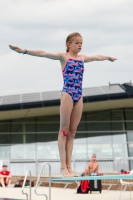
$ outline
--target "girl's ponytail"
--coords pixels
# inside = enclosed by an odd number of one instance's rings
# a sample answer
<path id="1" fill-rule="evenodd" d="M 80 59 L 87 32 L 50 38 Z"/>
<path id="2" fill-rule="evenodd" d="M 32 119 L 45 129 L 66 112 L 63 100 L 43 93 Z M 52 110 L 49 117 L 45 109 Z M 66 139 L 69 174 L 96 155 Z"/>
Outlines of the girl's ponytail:
<path id="1" fill-rule="evenodd" d="M 69 52 L 69 47 L 67 47 L 66 52 Z"/>

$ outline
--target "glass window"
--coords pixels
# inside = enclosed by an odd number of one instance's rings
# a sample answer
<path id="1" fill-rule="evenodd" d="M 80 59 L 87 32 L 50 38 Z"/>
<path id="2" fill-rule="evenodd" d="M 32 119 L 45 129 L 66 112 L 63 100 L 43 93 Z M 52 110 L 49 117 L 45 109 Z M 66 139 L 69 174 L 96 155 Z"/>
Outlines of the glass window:
<path id="1" fill-rule="evenodd" d="M 126 124 L 127 130 L 133 130 L 133 108 L 129 108 L 131 109 L 125 109 L 125 113 L 126 121 L 127 121 Z"/>
<path id="2" fill-rule="evenodd" d="M 58 137 L 58 134 L 48 133 L 46 134 L 37 134 L 37 142 L 51 142 L 49 141 L 53 142 L 51 141 L 57 141 Z"/>
<path id="3" fill-rule="evenodd" d="M 0 156 L 1 160 L 3 158 L 10 158 L 11 154 L 10 156 L 10 146 L 8 145 L 0 145 Z"/>
<path id="4" fill-rule="evenodd" d="M 109 133 L 87 133 L 87 141 L 90 145 L 90 143 L 97 144 L 112 143 L 112 141 L 111 134 Z"/>
<path id="5" fill-rule="evenodd" d="M 129 109 L 125 109 L 126 120 L 133 120 L 133 108 L 127 108 Z"/>
<path id="6" fill-rule="evenodd" d="M 87 133 L 76 133 L 74 141 L 75 143 L 82 143 L 84 142 L 80 139 L 84 139 L 85 137 L 85 145 L 86 143 L 86 139 Z M 82 141 L 83 142 L 81 142 L 81 141 Z"/>
<path id="7" fill-rule="evenodd" d="M 40 159 L 59 159 L 58 145 L 57 141 L 53 142 L 47 142 L 37 143 L 37 158 Z"/>
<path id="8" fill-rule="evenodd" d="M 111 113 L 111 122 L 112 126 L 111 129 L 114 130 L 119 130 L 117 131 L 123 130 L 126 128 L 124 127 L 125 125 L 123 121 L 124 119 L 123 114 L 123 110 L 112 110 Z"/>
<path id="9" fill-rule="evenodd" d="M 50 121 L 55 122 L 59 122 L 60 120 L 60 116 L 58 115 L 54 115 L 52 116 L 47 116 L 37 117 L 37 122 L 52 122 Z"/>
<path id="10" fill-rule="evenodd" d="M 87 118 L 87 130 L 90 131 L 102 131 L 111 130 L 110 114 L 110 111 L 102 111 L 100 112 L 88 113 Z"/>
<path id="11" fill-rule="evenodd" d="M 11 158 L 14 159 L 35 159 L 35 152 L 36 154 L 35 149 L 35 144 L 15 144 L 17 145 L 12 145 L 11 148 Z"/>
<path id="12" fill-rule="evenodd" d="M 131 156 L 131 161 L 130 159 L 128 163 L 129 165 L 129 170 L 132 170 L 133 168 L 133 158 L 132 160 L 133 154 L 133 131 L 127 131 L 127 137 L 128 143 L 127 144 L 129 156 L 130 158 Z"/>
<path id="13" fill-rule="evenodd" d="M 87 130 L 90 131 L 99 131 L 99 134 L 103 134 L 102 133 L 101 131 L 105 132 L 106 131 L 110 131 L 111 129 L 111 122 L 87 122 Z"/>
<path id="14" fill-rule="evenodd" d="M 99 112 L 95 112 L 89 113 L 87 115 L 87 120 L 90 121 L 106 121 L 110 120 L 110 111 L 97 111 Z"/>
<path id="15" fill-rule="evenodd" d="M 25 127 L 25 132 L 34 132 L 35 134 L 36 130 L 36 125 L 31 123 L 32 124 L 29 123 L 28 125 L 26 122 Z"/>
<path id="16" fill-rule="evenodd" d="M 128 144 L 129 156 L 129 157 L 133 157 L 133 142 L 129 142 Z"/>
<path id="17" fill-rule="evenodd" d="M 111 135 L 110 133 L 88 133 L 87 136 L 87 145 L 88 157 L 91 157 L 92 153 L 94 153 L 98 156 L 97 157 L 101 158 L 103 157 L 108 158 L 109 156 L 109 158 L 113 156 L 112 144 Z"/>
<path id="18" fill-rule="evenodd" d="M 36 131 L 36 123 L 35 118 L 26 118 L 24 123 L 25 127 L 25 132 L 28 133 L 26 132 L 31 132 L 35 133 Z"/>
<path id="19" fill-rule="evenodd" d="M 74 143 L 73 151 L 72 156 L 73 159 L 83 159 L 87 158 L 87 154 L 86 143 L 86 138 L 81 138 L 83 139 L 77 139 Z"/>
<path id="20" fill-rule="evenodd" d="M 25 144 L 24 147 L 24 154 L 23 152 L 24 159 L 35 159 L 36 157 L 36 144 L 34 143 L 30 144 Z"/>
<path id="21" fill-rule="evenodd" d="M 59 121 L 58 123 L 54 122 L 46 122 L 42 124 L 41 123 L 37 123 L 37 132 L 56 132 L 54 133 L 59 132 Z"/>
<path id="22" fill-rule="evenodd" d="M 77 129 L 77 131 L 86 131 L 87 127 L 86 122 L 85 121 L 81 121 L 78 126 Z"/>
<path id="23" fill-rule="evenodd" d="M 87 112 L 83 112 L 81 118 L 80 122 L 81 121 L 85 121 L 87 117 Z"/>
<path id="24" fill-rule="evenodd" d="M 55 116 L 39 117 L 37 119 L 37 132 L 48 132 L 46 131 L 53 132 L 59 132 L 59 126 L 60 120 L 59 115 L 55 115 Z"/>
<path id="25" fill-rule="evenodd" d="M 133 131 L 127 131 L 128 147 L 129 157 L 133 157 Z M 133 169 L 133 160 L 131 161 L 130 162 L 130 169 Z"/>
<path id="26" fill-rule="evenodd" d="M 72 158 L 75 159 L 83 159 L 87 157 L 87 153 L 86 142 L 87 142 L 86 137 L 86 133 L 76 133 L 74 141 L 73 151 Z"/>
<path id="27" fill-rule="evenodd" d="M 17 121 L 13 121 L 11 124 L 11 132 L 20 132 L 18 133 L 25 131 L 23 129 L 23 125 L 22 121 L 19 120 L 17 123 Z"/>
<path id="28" fill-rule="evenodd" d="M 9 121 L 5 122 L 7 121 L 3 122 L 0 122 L 0 133 L 9 133 L 10 131 L 10 122 Z"/>
<path id="29" fill-rule="evenodd" d="M 7 133 L 3 134 L 0 133 L 0 144 L 10 144 L 10 134 L 5 134 Z"/>
<path id="30" fill-rule="evenodd" d="M 11 134 L 11 144 L 21 144 L 25 143 L 25 138 L 24 134 Z"/>
<path id="31" fill-rule="evenodd" d="M 127 144 L 125 143 L 114 143 L 113 146 L 113 156 L 116 157 L 127 157 L 128 155 L 127 148 Z"/>
<path id="32" fill-rule="evenodd" d="M 126 122 L 127 130 L 133 130 L 133 121 L 129 121 L 131 122 Z"/>
<path id="33" fill-rule="evenodd" d="M 126 133 L 121 132 L 123 133 L 117 132 L 112 132 L 112 142 L 115 143 L 125 143 L 126 145 Z"/>
<path id="34" fill-rule="evenodd" d="M 25 143 L 35 143 L 36 141 L 36 134 L 27 134 L 29 133 L 25 134 L 26 139 L 25 137 Z"/>
<path id="35" fill-rule="evenodd" d="M 17 145 L 12 145 L 11 148 L 11 158 L 14 159 L 23 159 L 24 157 L 24 145 L 22 144 L 15 144 Z"/>
<path id="36" fill-rule="evenodd" d="M 128 142 L 133 142 L 133 131 L 127 131 L 127 136 Z"/>
<path id="37" fill-rule="evenodd" d="M 112 148 L 112 144 L 106 143 L 102 144 L 98 144 L 92 143 L 93 144 L 88 144 L 88 156 L 90 159 L 93 153 L 97 155 L 98 158 L 112 158 L 113 156 Z"/>

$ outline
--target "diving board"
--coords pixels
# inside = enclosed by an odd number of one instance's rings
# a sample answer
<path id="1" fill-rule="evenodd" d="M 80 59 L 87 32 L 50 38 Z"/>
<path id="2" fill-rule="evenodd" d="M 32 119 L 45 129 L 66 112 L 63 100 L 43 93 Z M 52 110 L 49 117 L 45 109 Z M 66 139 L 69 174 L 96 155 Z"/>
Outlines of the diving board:
<path id="1" fill-rule="evenodd" d="M 59 177 L 51 178 L 51 166 L 47 161 L 45 164 L 44 162 L 42 166 L 39 174 L 38 177 L 34 191 L 36 195 L 42 195 L 46 197 L 46 200 L 51 200 L 51 183 L 54 182 L 59 182 L 64 181 L 68 182 L 72 181 L 70 182 L 85 180 L 110 180 L 108 179 L 113 180 L 113 179 L 116 180 L 125 179 L 130 180 L 128 179 L 133 180 L 133 174 L 127 174 L 111 175 L 95 176 L 88 176 L 72 177 Z M 43 171 L 43 168 L 47 165 L 48 165 L 49 171 L 49 180 L 48 178 L 49 186 L 49 197 L 45 194 L 41 194 L 37 192 L 37 189 L 43 181 L 40 181 L 40 178 Z"/>
<path id="2" fill-rule="evenodd" d="M 20 199 L 8 198 L 1 198 L 0 196 L 0 200 L 22 200 L 24 199 Z"/>
<path id="3" fill-rule="evenodd" d="M 95 176 L 88 176 L 72 177 L 64 177 L 60 178 L 62 177 L 56 178 L 51 178 L 51 182 L 64 181 L 68 181 L 66 182 L 70 181 L 74 181 L 89 180 L 106 180 L 110 179 L 111 180 L 122 179 L 126 179 L 130 180 L 128 179 L 132 180 L 131 179 L 133 180 L 133 174 L 125 174 L 127 175 L 123 174 L 124 175 L 119 174 L 121 175 L 111 175 Z"/>

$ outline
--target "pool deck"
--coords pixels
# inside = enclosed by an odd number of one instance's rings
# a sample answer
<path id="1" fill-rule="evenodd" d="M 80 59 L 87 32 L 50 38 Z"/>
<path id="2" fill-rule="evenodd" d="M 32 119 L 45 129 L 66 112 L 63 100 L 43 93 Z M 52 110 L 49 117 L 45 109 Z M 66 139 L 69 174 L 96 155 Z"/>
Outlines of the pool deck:
<path id="1" fill-rule="evenodd" d="M 51 187 L 51 200 L 102 200 L 119 200 L 120 193 L 121 192 L 117 190 L 117 191 L 112 190 L 110 191 L 103 190 L 101 194 L 98 192 L 92 192 L 92 194 L 88 193 L 89 194 L 78 194 L 76 193 L 76 189 L 67 189 Z M 2 197 L 5 200 L 14 199 L 26 199 L 26 195 L 23 195 L 21 191 L 22 191 L 22 188 L 0 188 L 0 200 L 3 200 Z M 34 188 L 32 188 L 32 195 L 31 199 L 34 200 L 42 200 L 46 199 L 45 196 L 39 196 L 35 195 L 34 190 Z M 129 191 L 125 191 L 123 192 L 122 193 L 121 200 L 126 200 L 130 199 L 130 193 Z M 39 193 L 44 194 L 44 193 L 48 195 L 48 187 L 39 187 L 37 191 Z M 30 188 L 26 188 L 25 187 L 24 192 L 28 192 Z M 133 200 L 133 192 L 131 192 L 131 199 Z"/>

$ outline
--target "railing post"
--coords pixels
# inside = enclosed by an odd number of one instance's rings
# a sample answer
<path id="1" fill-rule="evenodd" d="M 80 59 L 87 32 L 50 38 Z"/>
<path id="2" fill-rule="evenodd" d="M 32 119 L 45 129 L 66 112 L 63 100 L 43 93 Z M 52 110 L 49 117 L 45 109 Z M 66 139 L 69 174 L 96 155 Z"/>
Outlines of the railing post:
<path id="1" fill-rule="evenodd" d="M 49 200 L 51 200 L 51 165 L 50 164 L 46 162 L 45 164 L 44 162 L 40 171 L 40 173 L 37 180 L 34 192 L 35 192 L 36 195 L 43 195 L 47 198 L 45 199 L 48 200 L 48 196 L 45 194 L 39 194 L 37 193 L 37 189 L 40 184 L 41 183 L 39 183 L 42 172 L 45 165 L 48 165 L 49 167 Z"/>
<path id="2" fill-rule="evenodd" d="M 31 171 L 27 171 L 25 176 L 22 188 L 22 194 L 25 194 L 27 198 L 27 200 L 28 200 L 28 194 L 26 193 L 24 193 L 24 188 L 26 181 L 26 179 L 29 172 L 30 176 L 30 185 L 29 192 L 30 190 L 29 196 L 29 200 L 31 200 Z"/>
<path id="3" fill-rule="evenodd" d="M 38 161 L 39 160 L 35 159 L 35 170 L 36 172 L 35 173 L 37 178 L 38 172 Z"/>

